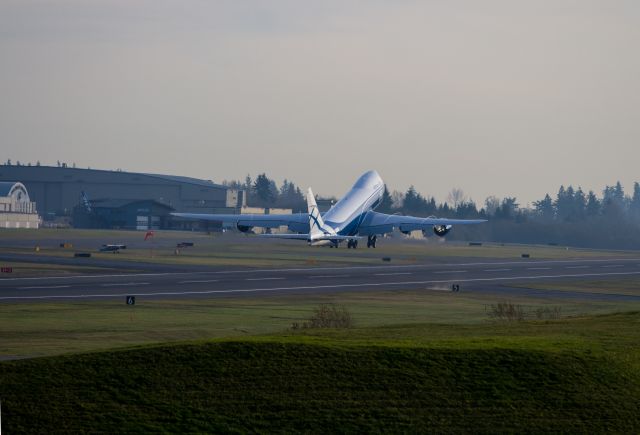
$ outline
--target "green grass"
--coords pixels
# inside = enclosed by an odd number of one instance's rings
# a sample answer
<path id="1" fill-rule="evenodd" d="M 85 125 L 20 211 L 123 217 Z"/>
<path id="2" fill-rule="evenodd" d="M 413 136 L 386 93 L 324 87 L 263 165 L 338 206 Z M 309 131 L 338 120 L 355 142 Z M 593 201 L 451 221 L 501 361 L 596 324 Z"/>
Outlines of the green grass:
<path id="1" fill-rule="evenodd" d="M 464 432 L 485 433 L 508 432 L 610 432 L 637 433 L 640 428 L 640 312 L 584 317 L 545 322 L 524 322 L 515 324 L 453 325 L 422 324 L 337 331 L 316 331 L 137 348 L 125 350 L 0 362 L 0 389 L 3 401 L 3 425 L 7 432 L 311 432 Z"/>
<path id="2" fill-rule="evenodd" d="M 309 318 L 313 309 L 319 304 L 333 302 L 345 305 L 352 313 L 358 327 L 374 327 L 386 325 L 427 323 L 436 324 L 478 325 L 488 322 L 487 310 L 490 305 L 502 300 L 490 295 L 475 295 L 464 291 L 456 294 L 446 291 L 416 291 L 348 292 L 333 294 L 309 294 L 244 298 L 191 299 L 174 301 L 138 299 L 136 307 L 125 306 L 124 301 L 102 301 L 27 303 L 0 303 L 0 358 L 26 357 L 108 349 L 117 347 L 194 339 L 253 336 L 262 334 L 281 333 L 289 328 L 293 322 L 301 322 Z M 561 307 L 563 316 L 613 312 L 635 308 L 640 309 L 640 304 L 529 299 L 521 297 L 510 299 L 531 311 L 538 307 Z"/>
<path id="3" fill-rule="evenodd" d="M 640 296 L 640 279 L 636 278 L 629 278 L 627 279 L 621 278 L 616 280 L 606 279 L 598 279 L 551 282 L 534 282 L 523 284 L 518 284 L 513 286 L 524 288 L 530 288 L 547 290 L 574 291 L 596 293 L 615 294 L 619 294 L 636 296 Z"/>
<path id="4" fill-rule="evenodd" d="M 122 260 L 157 263 L 214 266 L 273 267 L 294 267 L 314 265 L 351 265 L 380 263 L 382 257 L 391 257 L 393 263 L 408 264 L 418 262 L 444 261 L 448 258 L 487 258 L 520 259 L 522 253 L 529 253 L 532 259 L 557 259 L 636 256 L 635 252 L 613 252 L 578 249 L 568 249 L 563 247 L 486 244 L 482 246 L 469 246 L 465 243 L 449 242 L 434 238 L 426 240 L 405 239 L 401 236 L 380 239 L 376 250 L 363 248 L 357 250 L 310 247 L 301 242 L 260 239 L 254 236 L 234 233 L 211 234 L 171 231 L 157 231 L 153 241 L 143 242 L 144 232 L 97 230 L 44 230 L 32 230 L 0 231 L 0 239 L 3 252 L 70 257 L 76 250 L 92 252 L 94 258 L 105 260 Z M 126 243 L 129 248 L 118 254 L 97 252 L 100 246 L 109 243 Z M 193 241 L 196 247 L 181 250 L 179 255 L 175 254 L 175 244 L 182 241 Z M 73 249 L 59 248 L 61 242 L 73 243 Z M 35 245 L 40 247 L 40 253 L 34 253 Z"/>

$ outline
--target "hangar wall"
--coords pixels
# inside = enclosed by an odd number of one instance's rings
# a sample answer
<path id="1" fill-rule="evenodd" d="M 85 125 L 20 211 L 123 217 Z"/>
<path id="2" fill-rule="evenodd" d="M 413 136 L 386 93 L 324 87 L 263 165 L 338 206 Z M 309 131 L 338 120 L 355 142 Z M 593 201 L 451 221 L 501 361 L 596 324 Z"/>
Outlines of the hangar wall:
<path id="1" fill-rule="evenodd" d="M 68 215 L 79 202 L 83 191 L 90 200 L 106 199 L 152 200 L 166 205 L 180 212 L 205 213 L 234 213 L 242 206 L 242 193 L 211 181 L 179 176 L 75 168 L 67 167 L 1 165 L 0 170 L 0 182 L 18 180 L 25 185 L 32 200 L 36 202 L 40 213 L 45 219 L 52 215 Z"/>

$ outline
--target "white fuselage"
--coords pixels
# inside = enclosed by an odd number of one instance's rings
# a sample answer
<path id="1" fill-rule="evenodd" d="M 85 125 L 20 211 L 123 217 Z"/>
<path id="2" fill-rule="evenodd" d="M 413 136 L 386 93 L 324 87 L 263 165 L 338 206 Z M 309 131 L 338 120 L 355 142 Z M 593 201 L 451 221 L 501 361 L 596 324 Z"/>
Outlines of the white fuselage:
<path id="1" fill-rule="evenodd" d="M 367 212 L 374 209 L 380 202 L 384 192 L 384 182 L 376 171 L 372 170 L 361 176 L 343 198 L 342 198 L 327 212 L 323 215 L 324 223 L 334 229 L 337 234 L 342 235 L 357 235 L 359 227 L 363 220 Z"/>

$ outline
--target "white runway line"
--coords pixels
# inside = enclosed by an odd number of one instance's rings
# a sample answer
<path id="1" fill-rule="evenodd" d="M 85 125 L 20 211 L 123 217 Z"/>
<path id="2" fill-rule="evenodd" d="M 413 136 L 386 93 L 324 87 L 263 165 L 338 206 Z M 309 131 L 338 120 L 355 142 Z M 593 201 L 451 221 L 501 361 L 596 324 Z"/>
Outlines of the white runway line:
<path id="1" fill-rule="evenodd" d="M 485 272 L 497 272 L 510 271 L 513 269 L 508 269 L 505 268 L 501 269 L 489 269 L 483 271 Z"/>
<path id="2" fill-rule="evenodd" d="M 250 281 L 256 281 L 273 280 L 282 280 L 286 279 L 283 277 L 263 277 L 261 278 L 248 278 L 245 280 Z"/>
<path id="3" fill-rule="evenodd" d="M 420 285 L 439 284 L 444 283 L 449 284 L 451 280 L 426 280 L 420 281 L 390 282 L 384 283 L 379 282 L 351 284 L 339 284 L 306 286 L 284 287 L 241 289 L 220 290 L 141 293 L 86 294 L 74 295 L 12 296 L 0 297 L 0 300 L 28 300 L 61 299 L 106 298 L 113 298 L 131 295 L 134 296 L 170 296 L 193 295 L 221 294 L 238 293 L 267 292 L 301 290 L 310 290 L 340 288 L 379 287 L 392 285 L 396 286 L 401 285 Z M 574 274 L 506 277 L 480 278 L 458 279 L 458 283 L 479 282 L 529 280 L 542 279 L 575 278 L 617 276 L 636 276 L 640 275 L 640 271 L 634 272 L 610 272 Z"/>
<path id="4" fill-rule="evenodd" d="M 395 273 L 379 273 L 374 275 L 377 276 L 389 276 L 406 275 L 410 275 L 413 273 L 409 272 L 397 272 Z"/>
<path id="5" fill-rule="evenodd" d="M 465 273 L 468 271 L 466 270 L 452 270 L 448 271 L 435 271 L 432 273 L 437 274 L 454 273 Z"/>
<path id="6" fill-rule="evenodd" d="M 57 286 L 34 286 L 24 287 L 20 287 L 18 288 L 22 290 L 35 289 L 50 289 L 65 288 L 72 287 L 69 285 L 59 285 Z"/>
<path id="7" fill-rule="evenodd" d="M 150 283 L 148 282 L 128 282 L 124 283 L 110 283 L 102 284 L 99 286 L 104 287 L 108 287 L 127 286 L 133 286 L 146 285 L 150 285 Z"/>
<path id="8" fill-rule="evenodd" d="M 537 267 L 533 268 L 527 268 L 527 270 L 549 270 L 552 268 L 546 267 Z"/>
<path id="9" fill-rule="evenodd" d="M 198 283 L 206 283 L 219 282 L 219 280 L 215 280 L 194 280 L 180 281 L 179 284 L 183 284 Z"/>
<path id="10" fill-rule="evenodd" d="M 607 265 L 603 266 L 600 267 L 604 268 L 613 268 L 624 267 L 624 265 Z"/>
<path id="11" fill-rule="evenodd" d="M 444 267 L 487 266 L 497 266 L 522 265 L 523 261 L 508 261 L 504 262 L 484 262 L 462 263 L 451 263 L 439 265 L 428 264 L 363 266 L 331 267 L 301 268 L 271 269 L 239 270 L 209 271 L 175 272 L 160 272 L 156 273 L 150 272 L 143 273 L 87 275 L 62 276 L 1 278 L 0 282 L 9 281 L 32 281 L 71 279 L 103 278 L 116 277 L 140 277 L 194 275 L 246 274 L 289 272 L 314 272 L 344 270 L 372 270 L 386 268 L 395 269 L 418 268 L 416 269 Z M 537 260 L 528 262 L 528 264 L 555 264 L 560 265 L 566 263 L 573 263 L 577 262 L 588 263 L 596 263 L 638 261 L 638 258 L 618 258 L 616 259 L 583 259 L 561 260 Z"/>
<path id="12" fill-rule="evenodd" d="M 564 268 L 569 269 L 585 269 L 590 267 L 588 266 L 584 266 L 585 265 L 581 266 L 567 266 Z"/>
<path id="13" fill-rule="evenodd" d="M 316 276 L 311 276 L 308 278 L 313 279 L 320 278 L 318 279 L 329 278 L 340 278 L 349 277 L 349 275 L 320 275 Z"/>

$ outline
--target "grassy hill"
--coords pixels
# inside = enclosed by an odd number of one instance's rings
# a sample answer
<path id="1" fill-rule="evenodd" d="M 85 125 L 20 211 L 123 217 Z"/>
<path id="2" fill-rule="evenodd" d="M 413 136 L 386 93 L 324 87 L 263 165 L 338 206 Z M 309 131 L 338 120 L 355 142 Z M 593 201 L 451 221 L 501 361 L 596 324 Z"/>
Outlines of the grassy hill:
<path id="1" fill-rule="evenodd" d="M 0 391 L 2 396 L 3 426 L 7 433 L 28 432 L 128 431 L 179 432 L 410 432 L 421 431 L 477 432 L 638 432 L 640 425 L 640 312 L 543 322 L 465 326 L 417 325 L 335 331 L 315 331 L 246 339 L 191 343 L 0 362 Z"/>

